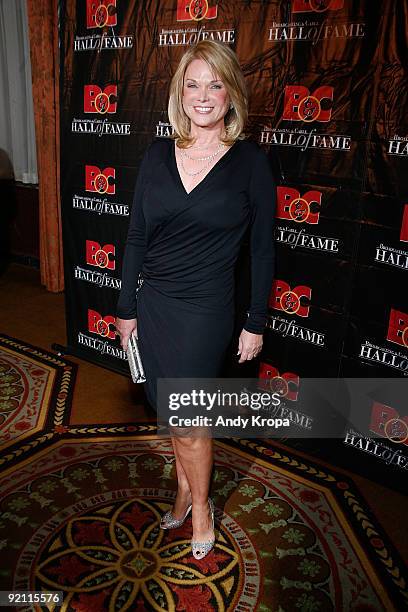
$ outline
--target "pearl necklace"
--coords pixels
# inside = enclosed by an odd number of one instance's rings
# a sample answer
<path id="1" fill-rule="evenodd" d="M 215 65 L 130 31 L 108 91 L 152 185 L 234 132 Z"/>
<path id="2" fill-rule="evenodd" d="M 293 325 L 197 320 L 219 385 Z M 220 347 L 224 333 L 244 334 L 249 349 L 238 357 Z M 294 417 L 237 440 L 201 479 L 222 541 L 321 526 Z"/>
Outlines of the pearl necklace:
<path id="1" fill-rule="evenodd" d="M 181 150 L 185 157 L 186 157 L 194 161 L 206 161 L 212 157 L 218 154 L 219 151 L 226 147 L 223 143 L 219 143 L 218 148 L 215 152 L 215 153 L 208 155 L 204 157 L 200 157 L 196 158 L 189 155 L 186 149 Z M 210 145 L 209 145 L 205 147 L 192 147 L 188 149 L 190 150 L 203 150 L 208 149 Z"/>
<path id="2" fill-rule="evenodd" d="M 220 144 L 217 150 L 211 155 L 200 158 L 196 158 L 192 157 L 186 153 L 183 148 L 180 152 L 180 158 L 181 166 L 185 174 L 193 177 L 198 175 L 205 171 L 208 167 L 209 168 L 212 162 L 219 153 L 224 149 L 226 145 Z M 208 163 L 203 166 L 200 170 L 192 172 L 186 170 L 184 163 L 184 158 L 187 158 L 193 161 L 207 161 Z"/>

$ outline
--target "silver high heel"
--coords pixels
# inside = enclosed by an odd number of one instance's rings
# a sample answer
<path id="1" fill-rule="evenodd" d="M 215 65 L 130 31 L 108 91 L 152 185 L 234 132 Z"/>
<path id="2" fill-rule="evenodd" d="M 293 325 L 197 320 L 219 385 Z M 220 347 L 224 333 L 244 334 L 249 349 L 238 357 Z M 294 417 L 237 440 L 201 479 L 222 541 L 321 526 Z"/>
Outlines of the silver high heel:
<path id="1" fill-rule="evenodd" d="M 162 517 L 160 523 L 160 529 L 172 529 L 180 527 L 185 521 L 188 515 L 192 508 L 192 503 L 187 508 L 184 516 L 180 519 L 176 519 L 171 511 L 172 510 L 167 511 Z"/>
<path id="2" fill-rule="evenodd" d="M 203 542 L 191 541 L 192 553 L 195 559 L 202 559 L 210 552 L 214 545 L 215 541 L 215 536 L 213 539 Z M 210 508 L 211 516 L 212 528 L 214 531 L 214 504 L 212 499 L 208 497 L 208 503 Z"/>

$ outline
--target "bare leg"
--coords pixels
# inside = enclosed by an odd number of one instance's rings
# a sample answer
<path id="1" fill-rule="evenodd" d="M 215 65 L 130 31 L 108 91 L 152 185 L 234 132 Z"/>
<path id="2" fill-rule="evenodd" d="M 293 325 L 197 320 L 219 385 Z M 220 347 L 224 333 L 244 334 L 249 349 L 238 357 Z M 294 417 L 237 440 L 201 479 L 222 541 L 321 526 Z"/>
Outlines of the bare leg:
<path id="1" fill-rule="evenodd" d="M 172 511 L 173 517 L 180 520 L 185 514 L 187 508 L 191 501 L 191 497 L 190 486 L 184 469 L 179 458 L 176 444 L 174 438 L 171 437 L 175 458 L 177 477 L 177 484 L 178 486 L 176 499 Z"/>
<path id="2" fill-rule="evenodd" d="M 182 466 L 191 490 L 192 502 L 192 512 L 193 540 L 203 542 L 211 539 L 215 536 L 212 527 L 208 499 L 209 488 L 211 473 L 213 462 L 213 442 L 212 438 L 207 436 L 201 437 L 188 437 L 175 435 L 173 439 L 176 449 L 177 456 Z"/>

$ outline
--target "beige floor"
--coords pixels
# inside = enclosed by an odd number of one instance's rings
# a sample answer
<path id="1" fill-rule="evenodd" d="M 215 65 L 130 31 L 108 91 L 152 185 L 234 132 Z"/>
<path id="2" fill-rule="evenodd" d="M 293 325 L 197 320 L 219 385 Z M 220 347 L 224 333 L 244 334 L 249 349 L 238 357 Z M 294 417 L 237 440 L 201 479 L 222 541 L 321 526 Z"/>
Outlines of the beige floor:
<path id="1" fill-rule="evenodd" d="M 31 268 L 14 264 L 0 280 L 0 331 L 9 335 L 26 341 L 39 347 L 50 350 L 53 343 L 66 344 L 66 331 L 64 311 L 64 293 L 50 293 L 41 285 L 39 272 Z M 140 391 L 125 377 L 73 357 L 68 357 L 79 365 L 72 414 L 72 424 L 80 424 L 94 422 L 96 413 L 100 422 L 128 422 L 145 412 L 141 402 Z"/>
<path id="2" fill-rule="evenodd" d="M 14 263 L 0 279 L 0 332 L 49 350 L 54 342 L 66 344 L 63 294 L 51 294 L 40 283 L 40 275 L 38 271 Z M 73 357 L 68 357 L 79 365 L 77 381 L 75 389 L 71 424 L 94 423 L 96 419 L 99 423 L 128 422 L 141 416 L 154 420 L 155 416 L 145 410 L 142 404 L 143 398 L 138 387 L 134 385 L 125 377 Z M 370 480 L 352 474 L 344 470 L 338 470 L 353 479 L 403 558 L 408 564 L 408 539 L 406 525 L 408 510 L 407 498 Z"/>

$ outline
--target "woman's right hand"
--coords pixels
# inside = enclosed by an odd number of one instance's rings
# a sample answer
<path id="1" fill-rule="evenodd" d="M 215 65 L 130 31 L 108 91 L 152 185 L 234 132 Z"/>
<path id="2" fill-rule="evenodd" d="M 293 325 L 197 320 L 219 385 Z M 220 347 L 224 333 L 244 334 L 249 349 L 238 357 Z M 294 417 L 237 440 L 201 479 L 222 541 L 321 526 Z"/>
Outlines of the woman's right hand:
<path id="1" fill-rule="evenodd" d="M 127 351 L 128 343 L 131 334 L 134 330 L 136 337 L 138 337 L 137 330 L 137 322 L 136 318 L 127 320 L 117 317 L 115 323 L 117 332 L 120 337 L 120 342 L 123 350 Z"/>

